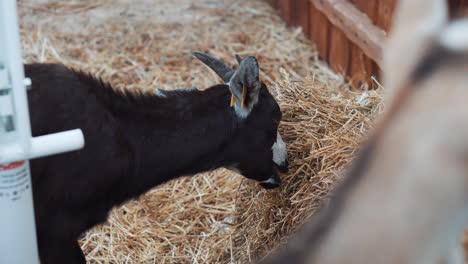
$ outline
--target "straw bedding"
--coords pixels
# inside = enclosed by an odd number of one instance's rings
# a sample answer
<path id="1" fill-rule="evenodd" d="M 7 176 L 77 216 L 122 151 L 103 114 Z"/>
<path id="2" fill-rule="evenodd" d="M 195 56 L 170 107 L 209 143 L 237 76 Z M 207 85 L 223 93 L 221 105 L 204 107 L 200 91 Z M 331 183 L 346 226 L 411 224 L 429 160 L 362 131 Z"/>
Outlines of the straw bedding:
<path id="1" fill-rule="evenodd" d="M 192 50 L 208 51 L 232 64 L 235 53 L 257 55 L 262 69 L 262 78 L 269 86 L 281 105 L 285 117 L 280 129 L 287 144 L 291 160 L 290 173 L 282 176 L 284 184 L 280 190 L 264 191 L 255 183 L 224 169 L 176 180 L 155 188 L 141 197 L 113 210 L 108 222 L 87 232 L 80 241 L 90 263 L 248 263 L 268 252 L 306 219 L 325 197 L 351 159 L 352 155 L 379 109 L 380 91 L 352 91 L 341 76 L 334 73 L 318 60 L 316 51 L 299 29 L 288 28 L 269 5 L 260 0 L 160 0 L 156 1 L 92 0 L 20 0 L 19 5 L 23 51 L 26 62 L 57 62 L 95 73 L 111 83 L 117 88 L 151 92 L 154 88 L 173 89 L 195 87 L 203 88 L 220 82 L 219 78 L 189 55 Z"/>

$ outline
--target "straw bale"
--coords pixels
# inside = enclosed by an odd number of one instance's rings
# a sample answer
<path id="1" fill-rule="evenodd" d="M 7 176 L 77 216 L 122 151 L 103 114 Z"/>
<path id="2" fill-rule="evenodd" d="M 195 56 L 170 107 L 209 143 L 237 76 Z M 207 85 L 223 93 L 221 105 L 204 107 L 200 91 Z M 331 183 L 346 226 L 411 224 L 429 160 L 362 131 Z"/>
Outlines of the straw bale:
<path id="1" fill-rule="evenodd" d="M 107 223 L 94 228 L 82 236 L 80 242 L 91 263 L 247 263 L 267 252 L 298 227 L 314 210 L 325 197 L 351 159 L 355 150 L 379 109 L 380 91 L 352 91 L 342 76 L 335 74 L 323 63 L 318 60 L 315 46 L 305 38 L 300 28 L 288 28 L 271 7 L 262 0 L 160 0 L 156 1 L 100 0 L 20 0 L 19 5 L 23 51 L 26 62 L 58 62 L 96 74 L 113 84 L 116 89 L 150 92 L 156 88 L 175 89 L 195 86 L 202 88 L 218 83 L 220 79 L 194 59 L 189 52 L 196 50 L 207 51 L 232 64 L 234 54 L 258 56 L 263 78 L 280 103 L 284 116 L 280 129 L 287 144 L 291 159 L 290 173 L 282 176 L 284 184 L 280 190 L 264 191 L 255 183 L 227 170 L 222 169 L 173 181 L 153 189 L 146 194 L 113 210 Z"/>

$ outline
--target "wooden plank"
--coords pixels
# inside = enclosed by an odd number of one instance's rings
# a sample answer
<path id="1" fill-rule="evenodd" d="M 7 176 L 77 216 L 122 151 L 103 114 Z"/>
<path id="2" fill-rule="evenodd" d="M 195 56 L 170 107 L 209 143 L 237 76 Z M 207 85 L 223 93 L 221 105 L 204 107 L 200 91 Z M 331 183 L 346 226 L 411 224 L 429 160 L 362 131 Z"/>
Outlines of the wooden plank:
<path id="1" fill-rule="evenodd" d="M 351 43 L 346 36 L 341 30 L 341 29 L 333 25 L 331 28 L 329 56 L 329 62 L 332 69 L 336 72 L 344 75 L 348 73 L 350 59 L 351 47 Z"/>
<path id="2" fill-rule="evenodd" d="M 468 0 L 461 0 L 460 3 L 459 9 L 461 13 L 461 14 L 468 15 Z"/>
<path id="3" fill-rule="evenodd" d="M 298 26 L 299 25 L 300 17 L 298 13 L 300 10 L 299 6 L 300 8 L 299 2 L 300 4 L 301 0 L 290 0 L 290 12 L 289 17 L 290 15 L 290 21 L 291 25 L 296 26 Z"/>
<path id="4" fill-rule="evenodd" d="M 393 18 L 394 13 L 396 8 L 397 0 L 379 0 L 377 12 L 377 18 L 375 22 L 376 24 L 384 30 L 388 32 L 390 30 Z"/>
<path id="5" fill-rule="evenodd" d="M 452 15 L 456 15 L 458 12 L 460 6 L 460 2 L 462 1 L 458 0 L 449 0 L 448 3 L 449 1 L 449 6 L 450 12 Z"/>
<path id="6" fill-rule="evenodd" d="M 377 64 L 364 54 L 364 53 L 359 46 L 353 44 L 351 47 L 351 52 L 349 76 L 352 84 L 355 88 L 359 88 L 363 83 L 368 83 L 371 87 L 373 82 L 369 79 L 374 75 L 377 75 L 379 70 Z M 377 1 L 359 0 L 350 0 L 357 8 L 368 16 L 372 21 L 376 21 L 377 7 Z"/>
<path id="7" fill-rule="evenodd" d="M 267 0 L 267 1 L 272 7 L 277 8 L 278 0 Z"/>
<path id="8" fill-rule="evenodd" d="M 281 0 L 270 0 L 272 4 L 275 8 L 278 8 L 279 6 L 279 1 Z"/>
<path id="9" fill-rule="evenodd" d="M 310 8 L 309 15 L 310 13 L 309 22 L 309 34 L 310 38 L 314 41 L 317 46 L 317 49 L 319 53 L 319 57 L 324 60 L 328 60 L 330 24 L 326 16 L 321 12 L 312 4 L 308 7 Z"/>
<path id="10" fill-rule="evenodd" d="M 305 34 L 309 34 L 309 21 L 310 11 L 309 4 L 310 4 L 309 0 L 296 0 L 292 2 L 291 23 L 296 26 L 301 26 Z"/>
<path id="11" fill-rule="evenodd" d="M 462 16 L 466 16 L 467 14 L 468 4 L 468 0 L 451 0 L 450 3 L 450 8 L 451 16 L 453 17 Z"/>
<path id="12" fill-rule="evenodd" d="M 293 0 L 278 0 L 278 7 L 283 18 L 287 23 L 290 23 L 291 21 L 291 14 L 292 8 L 291 10 Z"/>
<path id="13" fill-rule="evenodd" d="M 377 16 L 376 12 L 378 3 L 378 1 L 374 1 L 356 0 L 347 0 L 351 3 L 354 4 L 357 9 L 368 16 L 371 21 L 375 24 L 376 24 L 376 20 Z"/>
<path id="14" fill-rule="evenodd" d="M 347 37 L 362 49 L 365 54 L 372 59 L 380 66 L 382 62 L 382 53 L 383 45 L 386 35 L 382 29 L 374 25 L 367 15 L 358 10 L 352 3 L 344 0 L 312 0 L 316 8 L 323 12 L 330 21 L 333 24 L 342 30 Z"/>

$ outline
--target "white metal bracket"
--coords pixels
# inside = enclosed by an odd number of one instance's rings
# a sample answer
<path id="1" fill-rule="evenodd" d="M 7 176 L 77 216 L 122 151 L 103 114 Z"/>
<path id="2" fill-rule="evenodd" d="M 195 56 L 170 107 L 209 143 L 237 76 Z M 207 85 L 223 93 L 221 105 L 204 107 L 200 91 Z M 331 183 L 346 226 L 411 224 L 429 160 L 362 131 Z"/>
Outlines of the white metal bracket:
<path id="1" fill-rule="evenodd" d="M 0 0 L 0 34 L 1 38 L 0 45 L 0 212 L 0 263 L 19 264 L 39 264 L 32 193 L 29 164 L 27 160 L 80 149 L 84 146 L 83 132 L 79 129 L 36 137 L 32 137 L 27 94 L 27 87 L 31 87 L 31 80 L 24 77 L 24 66 L 22 62 L 18 21 L 15 0 Z"/>

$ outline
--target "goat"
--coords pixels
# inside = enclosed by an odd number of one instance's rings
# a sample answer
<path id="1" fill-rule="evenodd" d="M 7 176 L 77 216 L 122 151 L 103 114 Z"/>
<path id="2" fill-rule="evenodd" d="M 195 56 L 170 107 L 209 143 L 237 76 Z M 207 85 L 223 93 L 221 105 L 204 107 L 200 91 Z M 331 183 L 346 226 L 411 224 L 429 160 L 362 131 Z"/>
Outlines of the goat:
<path id="1" fill-rule="evenodd" d="M 464 263 L 464 257 L 459 240 L 468 219 L 468 116 L 467 100 L 468 96 L 468 17 L 449 21 L 446 3 L 442 0 L 410 0 L 398 2 L 397 12 L 384 55 L 384 80 L 389 104 L 367 142 L 362 148 L 346 178 L 335 190 L 328 207 L 322 207 L 318 214 L 302 227 L 302 231 L 281 249 L 260 263 L 266 264 L 287 263 L 295 264 L 304 263 L 331 264 L 345 263 L 408 264 Z"/>
<path id="2" fill-rule="evenodd" d="M 111 208 L 144 193 L 151 188 L 175 178 L 224 167 L 238 171 L 245 177 L 258 181 L 266 189 L 278 187 L 281 183 L 277 171 L 286 172 L 288 165 L 286 148 L 277 129 L 282 116 L 280 107 L 259 77 L 259 64 L 254 56 L 242 58 L 236 71 L 217 59 L 204 53 L 194 52 L 195 56 L 217 73 L 225 82 L 202 91 L 197 89 L 169 92 L 159 95 L 114 91 L 110 85 L 90 75 L 56 64 L 25 64 L 25 74 L 33 81 L 33 88 L 28 94 L 33 137 L 80 127 L 87 143 L 83 150 L 31 161 L 32 181 L 40 258 L 43 264 L 85 264 L 86 260 L 77 240 L 82 233 L 97 224 L 105 221 Z"/>

